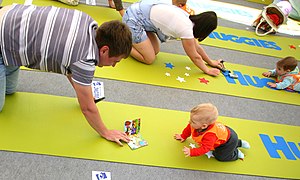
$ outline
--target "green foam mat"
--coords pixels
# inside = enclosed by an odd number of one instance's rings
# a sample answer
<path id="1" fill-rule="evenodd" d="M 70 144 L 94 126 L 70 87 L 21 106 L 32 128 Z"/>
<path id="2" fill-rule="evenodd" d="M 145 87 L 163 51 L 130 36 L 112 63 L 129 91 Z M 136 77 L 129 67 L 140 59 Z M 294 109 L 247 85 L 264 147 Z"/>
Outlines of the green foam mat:
<path id="1" fill-rule="evenodd" d="M 300 62 L 300 39 L 294 38 L 289 38 L 280 36 L 270 35 L 262 37 L 257 36 L 254 32 L 249 31 L 230 28 L 226 27 L 218 26 L 216 30 L 209 35 L 201 44 L 223 48 L 240 51 L 263 55 L 271 56 L 275 57 L 282 58 L 289 56 L 294 56 Z"/>
<path id="2" fill-rule="evenodd" d="M 150 65 L 146 65 L 137 61 L 130 57 L 123 60 L 114 67 L 103 67 L 101 68 L 97 67 L 94 76 L 99 78 L 103 78 L 117 80 L 146 84 L 182 89 L 220 94 L 247 98 L 296 105 L 300 105 L 300 99 L 299 92 L 294 92 L 283 90 L 278 90 L 268 87 L 267 82 L 275 82 L 274 78 L 267 78 L 261 75 L 269 69 L 248 66 L 226 62 L 225 63 L 226 68 L 230 70 L 238 76 L 237 80 L 221 73 L 218 77 L 213 77 L 205 74 L 195 66 L 187 56 L 165 53 L 161 52 L 154 63 Z M 29 70 L 26 68 L 22 67 L 22 69 Z"/>
<path id="3" fill-rule="evenodd" d="M 78 103 L 75 98 L 26 93 L 17 93 L 11 96 L 7 96 L 6 103 L 3 110 L 0 114 L 0 150 L 77 158 L 153 166 L 183 169 L 198 170 L 227 173 L 251 175 L 283 178 L 300 179 L 299 169 L 300 163 L 299 145 L 300 127 L 227 117 L 219 117 L 218 121 L 222 122 L 235 130 L 241 139 L 247 140 L 251 144 L 251 149 L 240 149 L 245 155 L 245 159 L 231 162 L 220 162 L 213 158 L 208 159 L 205 155 L 198 157 L 185 157 L 182 151 L 183 147 L 194 142 L 190 139 L 181 143 L 172 138 L 175 133 L 180 133 L 187 124 L 189 119 L 189 113 L 187 112 L 153 108 L 108 102 L 102 102 L 97 104 L 107 128 L 123 130 L 124 121 L 141 117 L 141 127 L 140 132 L 149 145 L 133 151 L 125 144 L 123 148 L 115 143 L 107 141 L 100 137 L 88 124 L 81 112 Z"/>
<path id="4" fill-rule="evenodd" d="M 139 2 L 141 0 L 122 0 L 122 2 L 133 3 Z"/>
<path id="5" fill-rule="evenodd" d="M 274 1 L 272 0 L 247 0 L 247 1 L 256 3 L 268 5 L 272 3 Z"/>
<path id="6" fill-rule="evenodd" d="M 123 60 L 114 67 L 110 67 L 96 68 L 95 77 L 105 78 L 126 81 L 147 84 L 183 89 L 206 92 L 228 95 L 249 98 L 268 101 L 299 105 L 300 105 L 300 97 L 298 92 L 290 92 L 283 90 L 278 90 L 272 89 L 267 86 L 267 82 L 272 81 L 273 83 L 275 79 L 263 77 L 261 73 L 268 71 L 267 69 L 229 63 L 225 63 L 226 68 L 238 75 L 237 80 L 221 74 L 217 77 L 213 77 L 205 74 L 195 66 L 187 56 L 171 54 L 161 52 L 159 53 L 156 61 L 150 65 L 146 65 L 135 60 L 130 57 L 124 60 Z"/>

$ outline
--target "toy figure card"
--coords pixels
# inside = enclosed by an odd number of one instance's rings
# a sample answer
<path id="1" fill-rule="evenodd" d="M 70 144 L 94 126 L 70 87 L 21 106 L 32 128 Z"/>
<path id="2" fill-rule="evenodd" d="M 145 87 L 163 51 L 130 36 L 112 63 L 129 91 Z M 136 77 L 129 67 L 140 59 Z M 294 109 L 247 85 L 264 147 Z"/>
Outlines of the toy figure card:
<path id="1" fill-rule="evenodd" d="M 140 122 L 140 118 L 132 120 L 129 120 L 125 121 L 125 125 L 124 127 L 125 133 L 129 136 L 130 140 L 128 143 L 129 146 L 132 150 L 137 149 L 144 146 L 148 145 L 147 141 L 144 140 L 139 132 L 140 132 L 140 127 L 141 123 Z"/>
<path id="2" fill-rule="evenodd" d="M 148 145 L 147 141 L 143 139 L 143 138 L 140 134 L 136 134 L 134 135 L 130 135 L 130 141 L 128 143 L 129 147 L 133 150 L 137 149 L 141 147 L 146 146 Z"/>

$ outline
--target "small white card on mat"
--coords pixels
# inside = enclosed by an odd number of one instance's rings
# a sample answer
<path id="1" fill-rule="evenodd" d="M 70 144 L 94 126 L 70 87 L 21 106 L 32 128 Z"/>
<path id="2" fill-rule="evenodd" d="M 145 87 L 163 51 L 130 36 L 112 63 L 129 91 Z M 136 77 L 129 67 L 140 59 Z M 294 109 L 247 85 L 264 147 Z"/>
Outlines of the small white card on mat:
<path id="1" fill-rule="evenodd" d="M 103 82 L 97 81 L 92 81 L 92 90 L 93 96 L 95 101 L 99 101 L 104 99 L 105 98 L 104 93 L 104 86 Z"/>

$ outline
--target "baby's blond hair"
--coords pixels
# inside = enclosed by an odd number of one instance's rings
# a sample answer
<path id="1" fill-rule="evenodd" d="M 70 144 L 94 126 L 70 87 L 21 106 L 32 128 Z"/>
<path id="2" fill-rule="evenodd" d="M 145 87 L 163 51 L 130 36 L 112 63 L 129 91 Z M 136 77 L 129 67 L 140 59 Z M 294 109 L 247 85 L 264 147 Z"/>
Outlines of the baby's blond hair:
<path id="1" fill-rule="evenodd" d="M 172 0 L 172 4 L 176 6 L 184 6 L 186 4 L 187 0 Z"/>
<path id="2" fill-rule="evenodd" d="M 201 122 L 205 123 L 210 124 L 214 123 L 217 119 L 218 117 L 218 112 L 217 107 L 210 103 L 204 103 L 196 106 L 191 110 L 191 116 L 192 116 L 194 121 Z"/>

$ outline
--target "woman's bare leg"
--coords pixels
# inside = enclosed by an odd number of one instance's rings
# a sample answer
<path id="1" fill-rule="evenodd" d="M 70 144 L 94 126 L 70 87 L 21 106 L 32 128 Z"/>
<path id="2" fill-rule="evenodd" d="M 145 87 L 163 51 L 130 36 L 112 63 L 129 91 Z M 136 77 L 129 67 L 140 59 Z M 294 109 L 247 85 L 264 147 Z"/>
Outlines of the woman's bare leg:
<path id="1" fill-rule="evenodd" d="M 155 33 L 149 32 L 147 32 L 147 35 L 150 40 L 155 53 L 155 55 L 159 53 L 160 49 L 160 44 L 158 39 Z"/>
<path id="2" fill-rule="evenodd" d="M 159 51 L 159 43 L 155 34 L 153 33 L 147 32 L 148 38 L 144 41 L 140 43 L 134 44 L 133 45 L 131 52 L 131 56 L 135 58 L 137 60 L 146 64 L 152 64 L 154 61 L 156 57 L 156 55 Z"/>

